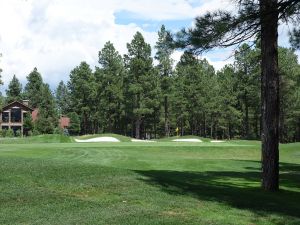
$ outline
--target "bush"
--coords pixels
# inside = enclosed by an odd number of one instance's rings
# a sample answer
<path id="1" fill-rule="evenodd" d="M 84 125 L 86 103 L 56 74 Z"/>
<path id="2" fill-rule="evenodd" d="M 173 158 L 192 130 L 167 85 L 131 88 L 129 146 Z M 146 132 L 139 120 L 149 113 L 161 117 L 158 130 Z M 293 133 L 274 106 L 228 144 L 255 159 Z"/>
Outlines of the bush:
<path id="1" fill-rule="evenodd" d="M 11 129 L 8 129 L 6 132 L 5 138 L 6 137 L 10 138 L 15 136 L 14 133 L 15 132 Z"/>
<path id="2" fill-rule="evenodd" d="M 62 135 L 63 133 L 63 129 L 62 129 L 58 127 L 56 127 L 55 129 L 54 127 L 53 134 L 57 134 Z"/>
<path id="3" fill-rule="evenodd" d="M 35 128 L 32 132 L 32 136 L 35 136 L 40 135 L 40 132 L 36 129 Z"/>
<path id="4" fill-rule="evenodd" d="M 32 131 L 28 131 L 27 134 L 27 136 L 33 136 L 33 132 Z"/>
<path id="5" fill-rule="evenodd" d="M 15 133 L 16 138 L 17 137 L 21 137 L 22 135 L 22 134 L 21 130 L 17 130 Z"/>

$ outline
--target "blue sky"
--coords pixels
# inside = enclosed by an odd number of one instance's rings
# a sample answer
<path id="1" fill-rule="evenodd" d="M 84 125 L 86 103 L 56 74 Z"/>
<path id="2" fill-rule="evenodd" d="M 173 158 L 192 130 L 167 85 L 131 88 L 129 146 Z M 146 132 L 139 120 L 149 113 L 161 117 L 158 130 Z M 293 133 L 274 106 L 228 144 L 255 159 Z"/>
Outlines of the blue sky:
<path id="1" fill-rule="evenodd" d="M 126 43 L 130 42 L 134 34 L 138 31 L 142 32 L 147 42 L 154 46 L 157 39 L 157 32 L 163 23 L 170 30 L 175 32 L 184 27 L 192 26 L 194 17 L 201 15 L 208 11 L 219 9 L 233 10 L 234 6 L 230 0 L 114 0 L 107 1 L 95 0 L 0 0 L 0 52 L 3 56 L 0 60 L 0 66 L 3 70 L 2 77 L 5 84 L 1 89 L 2 93 L 15 73 L 24 85 L 26 77 L 34 67 L 38 68 L 46 82 L 54 89 L 60 80 L 67 81 L 71 70 L 82 61 L 87 61 L 93 68 L 98 65 L 97 60 L 98 52 L 104 45 L 107 40 L 113 42 L 117 50 L 122 54 L 127 53 Z M 232 49 L 216 49 L 202 56 L 218 69 L 231 62 L 232 58 L 227 59 L 232 53 Z M 287 31 L 287 26 L 282 26 L 279 32 L 281 45 L 288 46 Z M 181 52 L 177 51 L 171 56 L 176 60 L 180 59 Z"/>

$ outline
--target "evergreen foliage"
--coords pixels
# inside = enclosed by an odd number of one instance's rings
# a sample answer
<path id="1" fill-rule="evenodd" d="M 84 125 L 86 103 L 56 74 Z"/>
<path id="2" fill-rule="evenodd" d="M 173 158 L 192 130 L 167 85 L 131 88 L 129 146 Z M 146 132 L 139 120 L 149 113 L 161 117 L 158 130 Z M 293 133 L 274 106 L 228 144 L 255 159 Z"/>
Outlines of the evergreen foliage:
<path id="1" fill-rule="evenodd" d="M 234 62 L 216 72 L 213 66 L 209 64 L 207 60 L 187 51 L 182 55 L 179 62 L 173 67 L 174 62 L 171 57 L 173 51 L 170 47 L 170 35 L 163 25 L 158 33 L 158 40 L 155 46 L 157 64 L 154 68 L 150 45 L 146 43 L 141 33 L 136 33 L 132 41 L 128 45 L 128 54 L 122 57 L 111 42 L 107 42 L 99 52 L 99 66 L 93 71 L 87 63 L 83 62 L 71 71 L 67 86 L 62 80 L 57 86 L 54 97 L 48 85 L 43 83 L 42 77 L 36 68 L 27 77 L 28 82 L 25 86 L 25 96 L 30 102 L 30 106 L 35 106 L 39 108 L 38 119 L 33 123 L 31 117 L 24 118 L 24 135 L 32 133 L 36 134 L 51 133 L 58 129 L 58 120 L 60 114 L 68 115 L 71 121 L 68 131 L 72 135 L 110 132 L 144 139 L 174 135 L 178 127 L 180 135 L 196 135 L 220 139 L 242 138 L 247 139 L 259 139 L 261 130 L 260 90 L 261 88 L 260 69 L 260 40 L 253 47 L 243 43 L 234 53 Z M 293 49 L 279 48 L 280 100 L 281 107 L 280 114 L 280 126 L 279 133 L 281 142 L 289 142 L 300 141 L 300 92 L 299 85 L 300 67 Z M 8 88 L 6 101 L 15 97 L 21 96 L 21 85 L 15 75 Z"/>
<path id="2" fill-rule="evenodd" d="M 144 38 L 140 32 L 137 32 L 134 36 L 132 42 L 127 44 L 128 53 L 129 54 L 125 55 L 126 64 L 128 71 L 128 75 L 127 79 L 128 85 L 127 93 L 130 100 L 129 104 L 129 112 L 131 116 L 132 125 L 135 127 L 135 138 L 141 138 L 142 129 L 146 131 L 145 122 L 152 117 L 154 117 L 159 107 L 159 99 L 155 98 L 160 94 L 159 82 L 158 78 L 157 73 L 153 66 L 153 60 L 151 56 L 151 49 L 150 45 L 145 42 Z"/>
<path id="3" fill-rule="evenodd" d="M 111 42 L 107 42 L 104 47 L 99 53 L 99 63 L 101 66 L 101 68 L 97 68 L 95 74 L 97 86 L 97 102 L 98 108 L 97 113 L 98 118 L 101 118 L 102 128 L 104 132 L 113 133 L 120 133 L 122 127 L 124 123 L 124 92 L 123 88 L 124 82 L 125 70 L 122 57 L 115 49 Z"/>
<path id="4" fill-rule="evenodd" d="M 38 133 L 47 134 L 51 133 L 50 134 L 54 132 L 55 127 L 57 127 L 58 122 L 58 118 L 56 109 L 55 104 L 55 100 L 53 95 L 48 84 L 43 84 L 42 87 L 42 98 L 39 106 L 38 117 L 36 123 L 36 129 L 40 132 Z"/>
<path id="5" fill-rule="evenodd" d="M 81 132 L 84 134 L 90 133 L 94 133 L 97 131 L 96 114 L 96 82 L 95 76 L 90 67 L 86 62 L 82 62 L 79 66 L 72 70 L 70 74 L 70 80 L 68 83 L 68 87 L 70 91 L 72 111 L 77 113 L 81 119 L 81 128 L 82 128 Z"/>
<path id="6" fill-rule="evenodd" d="M 14 75 L 8 86 L 8 89 L 6 91 L 6 102 L 9 103 L 15 101 L 21 101 L 22 99 L 22 85 L 19 81 L 17 77 Z"/>
<path id="7" fill-rule="evenodd" d="M 68 116 L 70 119 L 70 126 L 68 128 L 69 134 L 74 135 L 78 135 L 80 132 L 80 119 L 78 115 L 74 112 L 72 112 L 68 114 Z"/>
<path id="8" fill-rule="evenodd" d="M 70 111 L 70 105 L 71 103 L 70 98 L 70 94 L 67 85 L 65 85 L 63 81 L 60 81 L 60 82 L 56 90 L 55 95 L 57 107 L 60 114 L 65 115 Z"/>
<path id="9" fill-rule="evenodd" d="M 32 108 L 39 108 L 40 105 L 42 101 L 43 95 L 42 93 L 43 89 L 43 82 L 41 74 L 38 72 L 37 68 L 33 68 L 35 69 L 27 76 L 27 83 L 25 87 L 24 92 L 26 99 L 30 100 L 29 103 Z"/>

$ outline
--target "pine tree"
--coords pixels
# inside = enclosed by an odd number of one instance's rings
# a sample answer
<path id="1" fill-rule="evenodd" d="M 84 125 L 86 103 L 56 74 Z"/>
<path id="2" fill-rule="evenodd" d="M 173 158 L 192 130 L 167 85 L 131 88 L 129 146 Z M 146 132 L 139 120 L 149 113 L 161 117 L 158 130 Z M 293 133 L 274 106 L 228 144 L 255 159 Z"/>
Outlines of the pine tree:
<path id="1" fill-rule="evenodd" d="M 8 89 L 6 91 L 6 97 L 7 95 L 6 102 L 9 103 L 15 101 L 21 101 L 22 99 L 22 86 L 21 84 L 15 75 L 14 75 L 8 86 Z"/>
<path id="2" fill-rule="evenodd" d="M 43 82 L 41 74 L 38 72 L 37 68 L 33 68 L 35 69 L 27 76 L 27 83 L 25 87 L 24 92 L 25 97 L 29 100 L 29 103 L 32 108 L 39 108 L 42 101 L 43 95 L 42 90 L 43 92 Z"/>
<path id="3" fill-rule="evenodd" d="M 1 110 L 4 102 L 4 99 L 1 92 L 0 93 L 0 108 Z M 2 77 L 1 72 L 2 74 L 2 70 L 0 67 L 0 88 L 3 84 Z M 2 55 L 0 52 L 0 57 L 1 59 Z"/>
<path id="4" fill-rule="evenodd" d="M 69 91 L 67 87 L 64 83 L 65 82 L 61 81 L 60 82 L 56 90 L 55 94 L 57 107 L 59 111 L 60 114 L 65 115 L 70 111 L 70 103 L 71 105 L 70 99 L 70 95 Z"/>
<path id="5" fill-rule="evenodd" d="M 298 141 L 300 132 L 299 124 L 300 120 L 300 103 L 299 99 L 300 83 L 300 65 L 298 64 L 297 57 L 293 49 L 283 48 L 279 48 L 279 57 L 280 93 L 280 119 L 279 132 L 280 142 L 285 143 L 293 141 Z"/>
<path id="6" fill-rule="evenodd" d="M 278 61 L 278 26 L 281 21 L 287 22 L 290 18 L 295 24 L 299 23 L 300 4 L 299 0 L 259 0 L 239 0 L 237 13 L 225 11 L 219 11 L 196 18 L 196 22 L 194 28 L 182 32 L 179 36 L 178 45 L 185 48 L 186 47 L 199 52 L 208 50 L 215 47 L 226 47 L 239 44 L 259 34 L 261 39 L 261 50 L 262 110 L 262 186 L 264 190 L 275 191 L 279 189 L 279 84 Z M 292 32 L 293 38 L 297 44 L 298 26 L 296 32 Z"/>
<path id="7" fill-rule="evenodd" d="M 74 112 L 72 112 L 68 114 L 68 116 L 70 119 L 70 126 L 68 128 L 69 133 L 72 135 L 78 135 L 80 132 L 80 119 L 78 115 Z"/>
<path id="8" fill-rule="evenodd" d="M 36 128 L 40 133 L 47 134 L 52 134 L 54 131 L 55 127 L 57 127 L 58 123 L 58 118 L 57 113 L 54 96 L 53 95 L 50 89 L 48 84 L 43 84 L 42 87 L 42 100 L 39 105 L 38 117 L 36 123 Z"/>
<path id="9" fill-rule="evenodd" d="M 111 42 L 107 42 L 104 47 L 99 53 L 99 62 L 102 68 L 97 68 L 95 73 L 98 89 L 98 95 L 97 99 L 99 100 L 99 107 L 98 111 L 101 112 L 101 115 L 104 126 L 104 131 L 119 133 L 121 128 L 122 121 L 124 117 L 124 89 L 123 85 L 125 70 L 122 57 L 115 49 Z"/>
<path id="10" fill-rule="evenodd" d="M 81 125 L 82 133 L 86 134 L 90 132 L 91 133 L 95 132 L 96 124 L 94 117 L 96 110 L 96 85 L 95 78 L 94 74 L 90 68 L 90 67 L 86 62 L 82 62 L 79 66 L 72 70 L 70 74 L 70 81 L 68 82 L 68 86 L 70 93 L 72 104 L 72 112 L 76 112 L 79 116 L 81 120 Z"/>
<path id="11" fill-rule="evenodd" d="M 253 49 L 247 44 L 243 44 L 235 53 L 235 60 L 234 65 L 236 72 L 236 86 L 238 94 L 239 107 L 243 114 L 243 123 L 242 132 L 241 136 L 247 139 L 258 137 L 260 132 L 257 127 L 259 122 L 260 112 L 260 108 L 258 103 L 260 102 L 260 75 L 259 62 L 260 64 L 259 55 L 259 49 Z M 254 117 L 254 121 L 251 121 L 251 117 Z M 252 128 L 251 123 L 255 125 Z"/>
<path id="12" fill-rule="evenodd" d="M 137 32 L 134 36 L 132 42 L 127 44 L 128 53 L 125 57 L 125 61 L 127 62 L 128 72 L 128 93 L 130 97 L 130 101 L 132 101 L 130 105 L 133 123 L 135 127 L 135 138 L 141 138 L 141 129 L 144 121 L 148 117 L 154 113 L 156 108 L 158 108 L 159 104 L 159 100 L 154 98 L 160 93 L 157 79 L 157 75 L 153 67 L 153 60 L 151 57 L 151 49 L 150 45 L 146 43 L 141 33 Z"/>
<path id="13" fill-rule="evenodd" d="M 162 25 L 160 30 L 158 33 L 158 40 L 155 47 L 157 50 L 156 54 L 155 59 L 157 59 L 159 63 L 157 67 L 159 71 L 161 82 L 161 87 L 163 98 L 163 102 L 162 100 L 164 112 L 164 127 L 165 135 L 167 138 L 170 134 L 169 108 L 169 99 L 171 84 L 170 85 L 171 80 L 170 78 L 172 75 L 173 58 L 172 60 L 171 55 L 173 53 L 173 49 L 169 46 L 171 46 L 172 39 L 169 32 L 168 33 L 164 25 Z"/>
<path id="14" fill-rule="evenodd" d="M 237 108 L 239 98 L 238 100 L 239 93 L 236 89 L 236 73 L 233 66 L 227 65 L 223 69 L 217 73 L 218 88 L 217 97 L 217 103 L 215 107 L 217 107 L 220 114 L 218 118 L 215 119 L 218 121 L 218 129 L 219 133 L 218 136 L 222 138 L 226 138 L 230 139 L 234 137 L 235 135 L 239 135 L 239 129 L 242 122 L 242 113 L 238 107 Z"/>

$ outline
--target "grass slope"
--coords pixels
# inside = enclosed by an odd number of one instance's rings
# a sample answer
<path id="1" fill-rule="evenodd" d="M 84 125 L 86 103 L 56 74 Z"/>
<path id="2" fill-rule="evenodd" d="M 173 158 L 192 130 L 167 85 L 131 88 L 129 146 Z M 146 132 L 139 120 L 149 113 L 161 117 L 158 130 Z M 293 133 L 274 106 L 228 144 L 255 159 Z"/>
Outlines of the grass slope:
<path id="1" fill-rule="evenodd" d="M 156 140 L 162 142 L 167 142 L 172 141 L 176 139 L 199 139 L 203 141 L 204 142 L 210 142 L 211 139 L 207 138 L 205 138 L 193 135 L 186 135 L 182 136 L 177 136 L 167 137 L 159 139 Z"/>
<path id="2" fill-rule="evenodd" d="M 47 135 L 41 135 L 28 137 L 18 138 L 0 138 L 0 144 L 21 144 L 40 143 L 69 143 L 73 141 L 73 138 L 72 138 L 68 136 L 56 134 L 51 134 Z"/>
<path id="3" fill-rule="evenodd" d="M 293 225 L 300 224 L 300 175 L 300 144 L 281 145 L 281 191 L 277 193 L 268 193 L 260 190 L 260 146 L 258 142 L 236 143 L 176 143 L 168 142 L 146 143 L 125 143 L 60 143 L 4 144 L 0 145 L 0 224 L 138 224 L 236 224 L 249 225 L 282 224 Z"/>

